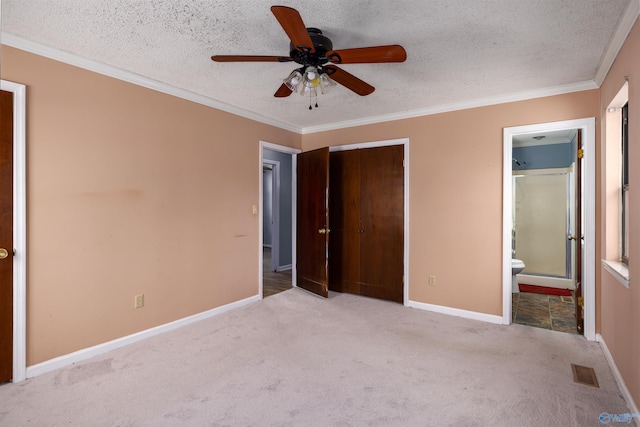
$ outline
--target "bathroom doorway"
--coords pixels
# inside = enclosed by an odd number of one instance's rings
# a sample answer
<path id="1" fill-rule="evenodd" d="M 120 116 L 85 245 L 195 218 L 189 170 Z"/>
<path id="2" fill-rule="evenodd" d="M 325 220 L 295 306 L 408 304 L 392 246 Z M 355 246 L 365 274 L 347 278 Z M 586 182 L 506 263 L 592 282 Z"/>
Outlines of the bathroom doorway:
<path id="1" fill-rule="evenodd" d="M 519 323 L 567 332 L 582 333 L 590 340 L 595 340 L 594 261 L 595 253 L 595 160 L 587 154 L 595 152 L 595 119 L 581 119 L 504 129 L 504 148 L 503 275 L 503 320 L 504 324 Z M 523 259 L 526 268 L 518 277 L 521 290 L 523 282 L 531 286 L 526 292 L 512 293 L 511 258 Z M 546 318 L 536 319 L 536 310 L 547 313 Z M 580 145 L 584 147 L 585 158 L 577 158 Z M 584 328 L 580 328 L 580 316 L 584 312 Z M 582 166 L 582 176 L 580 177 L 578 166 Z"/>

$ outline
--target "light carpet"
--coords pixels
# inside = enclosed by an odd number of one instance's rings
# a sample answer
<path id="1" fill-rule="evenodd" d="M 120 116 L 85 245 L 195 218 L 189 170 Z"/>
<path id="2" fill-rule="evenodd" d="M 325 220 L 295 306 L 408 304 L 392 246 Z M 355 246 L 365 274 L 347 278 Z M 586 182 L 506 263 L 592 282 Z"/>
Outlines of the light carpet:
<path id="1" fill-rule="evenodd" d="M 599 345 L 580 336 L 517 325 L 503 326 L 403 307 L 398 304 L 353 295 L 332 293 L 327 300 L 295 288 L 263 300 L 114 351 L 108 354 L 19 383 L 0 386 L 0 425 L 15 426 L 175 426 L 598 426 L 601 412 L 615 414 L 629 412 Z M 601 388 L 573 383 L 571 363 L 594 368 Z"/>

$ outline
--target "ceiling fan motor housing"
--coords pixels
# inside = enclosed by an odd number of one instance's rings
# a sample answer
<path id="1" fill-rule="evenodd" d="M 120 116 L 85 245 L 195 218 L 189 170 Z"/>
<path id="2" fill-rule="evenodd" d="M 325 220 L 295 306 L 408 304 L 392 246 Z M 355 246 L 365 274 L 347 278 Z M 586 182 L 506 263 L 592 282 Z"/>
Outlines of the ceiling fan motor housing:
<path id="1" fill-rule="evenodd" d="M 309 65 L 318 66 L 322 65 L 328 62 L 330 60 L 326 57 L 326 53 L 334 49 L 331 40 L 322 34 L 322 31 L 316 28 L 307 28 L 308 33 L 314 46 L 315 52 L 311 53 L 304 50 L 299 50 L 290 42 L 290 57 L 296 62 L 305 66 Z"/>

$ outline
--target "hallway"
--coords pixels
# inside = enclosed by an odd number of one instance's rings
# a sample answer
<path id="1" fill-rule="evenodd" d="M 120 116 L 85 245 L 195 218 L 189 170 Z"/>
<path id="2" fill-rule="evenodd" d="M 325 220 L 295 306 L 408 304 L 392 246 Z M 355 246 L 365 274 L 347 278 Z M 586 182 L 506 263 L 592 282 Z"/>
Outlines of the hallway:
<path id="1" fill-rule="evenodd" d="M 292 288 L 292 270 L 287 270 L 279 272 L 275 272 L 271 271 L 271 248 L 265 247 L 263 249 L 263 298 L 273 295 Z"/>

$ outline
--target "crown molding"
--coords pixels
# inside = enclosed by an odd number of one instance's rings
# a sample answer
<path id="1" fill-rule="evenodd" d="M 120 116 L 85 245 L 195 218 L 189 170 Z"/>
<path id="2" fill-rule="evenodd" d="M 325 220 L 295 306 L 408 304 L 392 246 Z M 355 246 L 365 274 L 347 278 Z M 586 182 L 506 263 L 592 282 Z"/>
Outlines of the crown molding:
<path id="1" fill-rule="evenodd" d="M 115 67 L 96 61 L 81 57 L 77 55 L 40 44 L 3 31 L 0 35 L 0 43 L 18 49 L 74 66 L 163 93 L 240 116 L 255 121 L 300 134 L 302 129 L 288 123 L 281 122 L 247 110 L 195 93 Z"/>
<path id="2" fill-rule="evenodd" d="M 502 95 L 408 111 L 359 119 L 303 128 L 287 123 L 272 119 L 259 114 L 224 103 L 220 101 L 163 83 L 128 71 L 34 42 L 3 31 L 0 35 L 0 43 L 12 47 L 104 75 L 193 102 L 227 112 L 252 120 L 299 134 L 308 134 L 412 118 L 467 109 L 520 101 L 593 89 L 597 89 L 599 85 L 594 81 L 587 81 L 534 90 Z M 634 5 L 639 6 L 640 0 L 633 0 Z"/>
<path id="3" fill-rule="evenodd" d="M 627 7 L 621 18 L 609 44 L 606 49 L 596 73 L 594 80 L 599 87 L 603 82 L 613 64 L 629 33 L 636 21 L 640 13 L 640 0 L 632 0 Z"/>
<path id="4" fill-rule="evenodd" d="M 449 104 L 397 113 L 341 122 L 318 126 L 303 128 L 301 134 L 308 134 L 338 129 L 372 124 L 418 117 L 456 111 L 467 109 L 494 105 L 525 100 L 595 89 L 599 87 L 594 81 L 585 81 L 582 82 L 508 94 Z"/>

